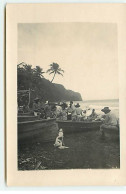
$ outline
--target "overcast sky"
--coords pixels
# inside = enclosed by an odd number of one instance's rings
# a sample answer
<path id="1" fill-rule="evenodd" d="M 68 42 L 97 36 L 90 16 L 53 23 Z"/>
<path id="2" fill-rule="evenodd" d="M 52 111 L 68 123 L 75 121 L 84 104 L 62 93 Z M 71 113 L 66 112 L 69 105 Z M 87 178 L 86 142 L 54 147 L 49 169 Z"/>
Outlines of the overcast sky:
<path id="1" fill-rule="evenodd" d="M 38 65 L 45 71 L 49 68 L 49 64 L 54 62 L 58 63 L 65 72 L 63 77 L 58 75 L 57 74 L 54 80 L 54 83 L 59 83 L 64 85 L 66 89 L 70 89 L 74 91 L 79 92 L 84 100 L 103 99 L 114 99 L 118 98 L 118 72 L 117 49 L 117 28 L 116 24 L 90 23 L 39 23 L 37 24 L 18 24 L 18 63 L 25 62 L 34 66 Z M 52 79 L 52 75 L 48 76 L 46 73 L 44 77 L 50 80 Z"/>

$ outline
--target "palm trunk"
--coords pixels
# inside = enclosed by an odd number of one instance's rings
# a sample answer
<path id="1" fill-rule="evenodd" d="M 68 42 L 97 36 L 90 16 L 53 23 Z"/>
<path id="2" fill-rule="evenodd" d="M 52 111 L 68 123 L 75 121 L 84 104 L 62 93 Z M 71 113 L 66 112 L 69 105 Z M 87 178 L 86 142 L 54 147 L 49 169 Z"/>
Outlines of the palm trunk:
<path id="1" fill-rule="evenodd" d="M 56 72 L 55 71 L 53 78 L 51 82 L 53 82 L 53 81 L 55 77 Z"/>

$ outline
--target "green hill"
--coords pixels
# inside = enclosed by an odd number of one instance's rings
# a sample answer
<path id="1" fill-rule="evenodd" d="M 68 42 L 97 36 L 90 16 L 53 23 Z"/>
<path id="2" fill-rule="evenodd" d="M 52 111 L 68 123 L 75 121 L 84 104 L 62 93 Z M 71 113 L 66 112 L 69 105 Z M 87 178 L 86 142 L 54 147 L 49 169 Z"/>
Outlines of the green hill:
<path id="1" fill-rule="evenodd" d="M 81 101 L 82 99 L 81 95 L 77 92 L 75 92 L 71 90 L 67 90 L 63 85 L 59 84 L 52 83 L 48 80 L 43 77 L 43 73 L 41 68 L 37 66 L 37 70 L 36 68 L 32 69 L 32 66 L 24 64 L 22 65 L 18 65 L 17 72 L 17 81 L 18 90 L 28 90 L 30 87 L 31 91 L 31 96 L 30 98 L 32 103 L 35 98 L 38 97 L 43 101 L 44 101 L 48 100 L 52 102 L 63 101 L 71 101 L 69 100 L 76 101 Z M 21 105 L 25 100 L 25 104 L 27 104 L 28 98 L 28 96 L 24 94 L 25 95 L 18 98 L 18 103 Z"/>

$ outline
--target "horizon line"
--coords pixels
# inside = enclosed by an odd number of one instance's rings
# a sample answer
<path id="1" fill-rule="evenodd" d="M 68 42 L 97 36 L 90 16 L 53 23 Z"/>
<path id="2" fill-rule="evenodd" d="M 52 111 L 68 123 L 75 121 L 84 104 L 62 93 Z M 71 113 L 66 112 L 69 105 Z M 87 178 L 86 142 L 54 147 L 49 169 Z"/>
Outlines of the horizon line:
<path id="1" fill-rule="evenodd" d="M 113 98 L 115 99 L 109 98 L 111 99 L 92 99 L 86 100 L 82 99 L 82 101 L 95 101 L 102 100 L 100 101 L 111 100 L 119 100 L 119 98 Z"/>

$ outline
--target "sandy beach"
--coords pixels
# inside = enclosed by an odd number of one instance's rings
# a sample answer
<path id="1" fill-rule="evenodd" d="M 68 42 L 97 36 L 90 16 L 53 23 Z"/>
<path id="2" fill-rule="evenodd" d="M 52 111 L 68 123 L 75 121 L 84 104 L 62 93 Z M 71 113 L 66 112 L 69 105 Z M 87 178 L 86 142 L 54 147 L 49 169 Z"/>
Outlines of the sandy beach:
<path id="1" fill-rule="evenodd" d="M 107 135 L 105 140 L 100 139 L 99 131 L 90 131 L 88 132 L 74 133 L 68 134 L 64 134 L 64 139 L 65 145 L 69 147 L 68 149 L 61 150 L 57 148 L 54 147 L 54 142 L 47 143 L 43 143 L 39 141 L 37 142 L 28 142 L 25 144 L 19 145 L 18 154 L 18 164 L 19 170 L 35 170 L 62 169 L 97 169 L 101 169 L 120 168 L 120 151 L 119 142 L 118 138 L 113 136 L 111 140 Z"/>

